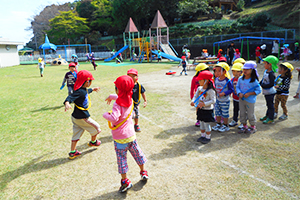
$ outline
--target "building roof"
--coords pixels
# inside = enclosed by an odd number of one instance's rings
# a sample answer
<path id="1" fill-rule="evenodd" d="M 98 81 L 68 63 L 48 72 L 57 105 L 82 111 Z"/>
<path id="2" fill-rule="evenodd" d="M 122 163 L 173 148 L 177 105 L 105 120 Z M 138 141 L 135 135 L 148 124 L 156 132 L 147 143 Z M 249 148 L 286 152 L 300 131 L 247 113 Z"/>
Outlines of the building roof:
<path id="1" fill-rule="evenodd" d="M 153 21 L 151 25 L 151 28 L 166 28 L 168 27 L 165 22 L 159 10 L 158 10 Z"/>
<path id="2" fill-rule="evenodd" d="M 0 38 L 0 45 L 23 45 L 24 43 L 23 42 L 9 41 L 9 39 L 7 38 Z"/>
<path id="3" fill-rule="evenodd" d="M 130 18 L 128 22 L 124 32 L 126 33 L 129 32 L 139 32 L 133 21 L 131 17 Z"/>

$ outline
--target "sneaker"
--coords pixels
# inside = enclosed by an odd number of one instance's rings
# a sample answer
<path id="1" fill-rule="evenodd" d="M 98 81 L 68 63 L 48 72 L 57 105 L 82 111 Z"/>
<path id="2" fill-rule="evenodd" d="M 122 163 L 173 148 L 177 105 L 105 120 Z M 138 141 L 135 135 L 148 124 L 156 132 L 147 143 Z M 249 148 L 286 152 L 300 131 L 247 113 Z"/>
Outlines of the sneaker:
<path id="1" fill-rule="evenodd" d="M 255 127 L 249 127 L 246 131 L 246 133 L 254 134 L 257 130 Z"/>
<path id="2" fill-rule="evenodd" d="M 200 127 L 200 121 L 198 119 L 197 122 L 195 124 L 196 127 Z"/>
<path id="3" fill-rule="evenodd" d="M 260 121 L 264 121 L 269 117 L 265 116 L 261 118 L 260 117 Z"/>
<path id="4" fill-rule="evenodd" d="M 69 155 L 69 159 L 73 159 L 81 155 L 81 151 L 80 153 L 77 149 L 74 153 L 71 153 L 70 151 Z"/>
<path id="5" fill-rule="evenodd" d="M 179 74 L 182 75 L 182 72 Z"/>
<path id="6" fill-rule="evenodd" d="M 242 129 L 243 128 L 243 124 L 240 124 L 238 127 L 238 129 Z"/>
<path id="7" fill-rule="evenodd" d="M 139 126 L 140 125 L 134 125 L 135 132 L 141 132 L 141 130 Z"/>
<path id="8" fill-rule="evenodd" d="M 276 119 L 278 115 L 277 113 L 274 113 L 274 119 Z"/>
<path id="9" fill-rule="evenodd" d="M 142 170 L 144 171 L 140 171 L 141 179 L 143 181 L 145 181 L 149 179 L 149 177 L 146 170 Z"/>
<path id="10" fill-rule="evenodd" d="M 224 125 L 221 126 L 223 127 L 220 127 L 218 131 L 221 132 L 226 132 L 230 130 L 230 128 L 228 126 Z"/>
<path id="11" fill-rule="evenodd" d="M 203 137 L 205 138 L 201 141 L 202 144 L 206 144 L 210 142 L 212 140 L 207 138 Z"/>
<path id="12" fill-rule="evenodd" d="M 132 187 L 132 184 L 130 180 L 126 178 L 127 179 L 121 180 L 121 188 L 120 186 L 119 192 L 123 193 L 124 192 L 125 192 Z"/>
<path id="13" fill-rule="evenodd" d="M 202 141 L 206 138 L 204 137 L 201 136 L 201 137 L 197 139 L 197 142 L 201 142 L 202 144 Z"/>
<path id="14" fill-rule="evenodd" d="M 243 126 L 238 132 L 239 134 L 246 133 L 248 128 Z"/>
<path id="15" fill-rule="evenodd" d="M 101 142 L 102 141 L 96 140 L 95 144 L 94 142 L 93 144 L 91 140 L 88 144 L 88 146 L 93 147 L 93 146 L 96 147 L 100 146 Z"/>
<path id="16" fill-rule="evenodd" d="M 235 126 L 239 124 L 234 120 L 232 120 L 229 124 L 230 127 L 234 127 Z"/>
<path id="17" fill-rule="evenodd" d="M 188 75 L 186 72 L 185 75 Z"/>
<path id="18" fill-rule="evenodd" d="M 294 98 L 299 98 L 299 95 L 295 95 L 295 96 L 292 97 Z"/>
<path id="19" fill-rule="evenodd" d="M 274 120 L 272 120 L 269 118 L 268 118 L 262 122 L 264 123 L 262 124 L 267 124 L 274 123 Z"/>
<path id="20" fill-rule="evenodd" d="M 216 125 L 212 127 L 212 130 L 217 131 L 221 128 L 221 125 L 220 124 L 216 124 Z"/>
<path id="21" fill-rule="evenodd" d="M 288 119 L 288 115 L 283 114 L 283 116 L 282 114 L 279 118 L 279 120 L 284 120 Z"/>

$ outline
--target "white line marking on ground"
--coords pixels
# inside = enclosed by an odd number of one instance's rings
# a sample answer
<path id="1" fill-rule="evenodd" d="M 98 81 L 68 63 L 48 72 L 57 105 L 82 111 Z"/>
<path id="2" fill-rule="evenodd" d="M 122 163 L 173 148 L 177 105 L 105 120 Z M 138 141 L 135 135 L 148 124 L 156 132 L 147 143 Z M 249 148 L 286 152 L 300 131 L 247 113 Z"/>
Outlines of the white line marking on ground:
<path id="1" fill-rule="evenodd" d="M 156 124 L 156 123 L 147 117 L 143 115 L 140 114 L 138 115 L 150 122 L 156 126 L 160 127 L 160 128 L 164 129 L 165 128 L 161 125 Z"/>

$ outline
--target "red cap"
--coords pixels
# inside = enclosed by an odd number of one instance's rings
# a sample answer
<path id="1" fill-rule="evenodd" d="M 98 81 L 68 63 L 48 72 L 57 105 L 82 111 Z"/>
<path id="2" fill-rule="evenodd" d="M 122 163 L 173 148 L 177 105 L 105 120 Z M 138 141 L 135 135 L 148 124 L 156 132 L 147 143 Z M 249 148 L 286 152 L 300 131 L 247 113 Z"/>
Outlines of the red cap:
<path id="1" fill-rule="evenodd" d="M 124 107 L 130 107 L 130 106 L 132 103 L 132 92 L 134 85 L 133 79 L 129 76 L 128 75 L 124 75 L 119 77 L 118 77 L 114 83 L 118 90 L 119 91 L 117 100 L 116 101 L 117 104 Z"/>
<path id="2" fill-rule="evenodd" d="M 94 80 L 93 75 L 91 74 L 92 73 L 86 70 L 82 70 L 80 71 L 79 71 L 77 75 L 77 79 L 74 85 L 74 91 L 75 91 L 80 88 L 81 88 L 85 81 L 92 80 Z"/>
<path id="3" fill-rule="evenodd" d="M 237 52 L 235 53 L 239 53 L 239 49 L 234 50 Z"/>
<path id="4" fill-rule="evenodd" d="M 184 59 L 187 57 L 183 56 L 180 58 L 184 60 Z"/>
<path id="5" fill-rule="evenodd" d="M 261 47 L 257 46 L 256 50 L 260 50 L 260 48 Z"/>
<path id="6" fill-rule="evenodd" d="M 132 68 L 128 70 L 127 73 L 128 74 L 133 74 L 137 76 L 138 76 L 138 71 L 136 69 Z"/>
<path id="7" fill-rule="evenodd" d="M 69 67 L 76 67 L 76 64 L 73 62 L 72 61 L 69 65 Z"/>
<path id="8" fill-rule="evenodd" d="M 223 62 L 221 61 L 225 62 L 228 60 L 224 57 L 220 57 L 219 60 L 219 62 Z"/>
<path id="9" fill-rule="evenodd" d="M 202 80 L 210 80 L 208 81 L 212 82 L 213 86 L 214 87 L 213 75 L 210 71 L 204 70 L 205 71 L 201 71 L 196 78 L 197 81 Z"/>

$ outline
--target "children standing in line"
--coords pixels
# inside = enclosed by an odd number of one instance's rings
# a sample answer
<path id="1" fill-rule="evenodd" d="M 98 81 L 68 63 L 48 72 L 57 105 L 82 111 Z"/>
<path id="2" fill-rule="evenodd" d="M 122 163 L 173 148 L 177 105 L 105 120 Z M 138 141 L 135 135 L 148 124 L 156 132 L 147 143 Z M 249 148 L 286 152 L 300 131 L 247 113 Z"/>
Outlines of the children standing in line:
<path id="1" fill-rule="evenodd" d="M 276 91 L 274 87 L 275 79 L 275 71 L 276 73 L 278 67 L 277 64 L 279 62 L 278 58 L 272 55 L 271 55 L 267 57 L 263 60 L 263 61 L 265 69 L 263 77 L 261 81 L 260 82 L 261 87 L 263 88 L 262 91 L 266 101 L 267 108 L 266 115 L 259 120 L 266 124 L 273 123 L 274 121 L 274 97 L 276 93 Z"/>
<path id="2" fill-rule="evenodd" d="M 243 69 L 243 76 L 239 78 L 238 82 L 236 86 L 236 90 L 239 97 L 240 119 L 240 120 L 243 125 L 242 129 L 237 133 L 254 133 L 257 131 L 256 126 L 256 118 L 254 110 L 255 110 L 255 106 L 256 98 L 259 93 L 261 93 L 261 88 L 258 81 L 258 75 L 256 67 L 257 67 L 256 63 L 253 61 L 248 61 L 244 64 Z M 247 119 L 249 120 L 250 126 L 248 129 L 247 123 Z"/>
<path id="3" fill-rule="evenodd" d="M 68 96 L 64 102 L 65 107 L 65 111 L 71 109 L 70 103 L 74 102 L 75 106 L 72 115 L 73 129 L 73 133 L 71 147 L 71 151 L 69 154 L 69 159 L 74 159 L 82 154 L 76 148 L 77 143 L 81 137 L 85 130 L 89 132 L 91 136 L 91 140 L 87 145 L 97 147 L 102 143 L 96 139 L 97 135 L 101 132 L 100 125 L 90 117 L 89 111 L 88 111 L 91 106 L 91 102 L 89 94 L 94 91 L 98 92 L 101 88 L 99 87 L 88 89 L 94 79 L 90 71 L 84 70 L 80 70 L 77 75 L 77 79 L 74 86 L 74 93 Z"/>
<path id="4" fill-rule="evenodd" d="M 186 76 L 187 75 L 188 75 L 186 72 L 186 65 L 187 61 L 186 60 L 186 56 L 182 56 L 181 58 L 182 60 L 181 65 L 182 63 L 182 68 L 183 68 L 181 73 L 180 74 L 181 76 L 184 71 Z M 178 67 L 179 67 L 179 66 L 178 65 Z"/>
<path id="5" fill-rule="evenodd" d="M 242 73 L 242 70 L 243 64 L 239 63 L 234 63 L 231 70 L 234 77 L 231 80 L 231 84 L 232 82 L 233 88 L 234 88 L 232 98 L 233 96 L 233 119 L 229 124 L 230 127 L 233 127 L 237 125 L 238 124 L 239 108 L 239 98 L 236 91 L 236 87 L 238 80 L 240 77 Z"/>
<path id="6" fill-rule="evenodd" d="M 127 75 L 131 77 L 133 80 L 135 85 L 134 85 L 132 97 L 134 104 L 134 113 L 133 113 L 135 124 L 134 123 L 134 128 L 136 132 L 140 132 L 141 130 L 138 123 L 139 117 L 139 109 L 140 99 L 142 95 L 144 102 L 144 109 L 147 105 L 147 101 L 145 93 L 146 90 L 145 89 L 138 81 L 138 72 L 136 69 L 132 68 L 127 71 Z"/>
<path id="7" fill-rule="evenodd" d="M 215 82 L 215 86 L 217 93 L 217 97 L 215 105 L 215 112 L 217 123 L 213 128 L 212 126 L 212 130 L 222 132 L 228 131 L 230 130 L 228 126 L 229 111 L 230 101 L 230 94 L 234 91 L 233 86 L 230 80 L 230 76 L 229 72 L 230 68 L 228 64 L 224 62 L 221 62 L 215 65 L 215 75 L 216 77 Z M 221 120 L 222 116 L 224 121 L 223 125 L 221 124 Z"/>
<path id="8" fill-rule="evenodd" d="M 125 192 L 132 187 L 132 183 L 127 177 L 128 168 L 127 161 L 127 151 L 129 150 L 138 165 L 139 165 L 140 169 L 141 180 L 145 181 L 149 178 L 147 172 L 144 167 L 147 160 L 144 154 L 139 146 L 137 142 L 135 133 L 131 117 L 133 108 L 132 101 L 132 91 L 134 87 L 134 82 L 132 78 L 127 75 L 124 75 L 117 78 L 115 82 L 115 87 L 117 95 L 112 94 L 105 100 L 109 105 L 113 99 L 117 101 L 113 105 L 112 112 L 107 112 L 103 114 L 104 118 L 109 121 L 109 126 L 112 131 L 112 136 L 114 140 L 114 144 L 115 150 L 117 156 L 118 170 L 122 177 L 121 182 L 121 186 L 118 192 Z"/>
<path id="9" fill-rule="evenodd" d="M 292 77 L 293 66 L 289 63 L 287 62 L 283 62 L 285 63 L 280 64 L 279 69 L 279 74 L 275 82 L 275 87 L 277 91 L 275 99 L 275 114 L 274 118 L 276 119 L 278 114 L 278 106 L 280 102 L 281 104 L 281 106 L 283 110 L 283 115 L 279 117 L 280 120 L 284 120 L 288 118 L 288 111 L 286 105 L 287 99 L 288 99 L 290 84 Z"/>
<path id="10" fill-rule="evenodd" d="M 60 89 L 63 89 L 64 85 L 65 87 L 65 82 L 67 82 L 68 91 L 68 95 L 71 95 L 73 93 L 74 87 L 75 82 L 77 78 L 77 75 L 76 64 L 72 62 L 69 65 L 69 69 L 70 71 L 66 73 L 63 80 L 62 85 Z"/>
<path id="11" fill-rule="evenodd" d="M 199 82 L 198 82 L 197 78 L 200 72 L 204 70 L 208 70 L 209 72 L 209 66 L 204 63 L 202 63 L 198 64 L 195 68 L 196 72 L 191 82 L 190 97 L 192 100 L 194 96 L 194 95 L 196 92 L 199 86 Z M 200 122 L 198 119 L 197 122 L 195 124 L 196 127 L 200 127 Z"/>
<path id="12" fill-rule="evenodd" d="M 42 58 L 38 58 L 38 66 L 37 67 L 39 68 L 41 77 L 43 77 L 43 73 L 45 66 L 45 64 Z"/>
<path id="13" fill-rule="evenodd" d="M 191 102 L 191 106 L 196 106 L 197 110 L 197 118 L 200 122 L 201 137 L 196 141 L 206 144 L 211 141 L 211 127 L 209 123 L 215 121 L 213 116 L 213 112 L 214 104 L 216 101 L 216 92 L 214 86 L 213 79 L 213 74 L 206 70 L 201 72 L 200 72 L 198 76 L 197 77 L 198 83 L 199 81 L 199 86 Z"/>

